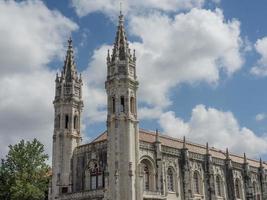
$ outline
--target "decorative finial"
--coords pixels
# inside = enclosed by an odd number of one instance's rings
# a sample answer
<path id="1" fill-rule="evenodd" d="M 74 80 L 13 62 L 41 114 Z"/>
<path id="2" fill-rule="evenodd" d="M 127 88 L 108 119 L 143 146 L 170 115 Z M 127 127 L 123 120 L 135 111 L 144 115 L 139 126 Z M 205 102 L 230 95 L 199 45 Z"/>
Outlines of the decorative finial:
<path id="1" fill-rule="evenodd" d="M 119 22 L 120 25 L 123 25 L 123 20 L 124 22 L 122 11 L 122 2 L 120 2 L 120 9 Z"/>
<path id="2" fill-rule="evenodd" d="M 246 153 L 244 153 L 244 163 L 247 163 L 247 160 Z"/>
<path id="3" fill-rule="evenodd" d="M 226 159 L 230 159 L 229 152 L 228 148 L 226 148 Z"/>
<path id="4" fill-rule="evenodd" d="M 263 168 L 263 163 L 261 157 L 260 160 L 260 168 Z"/>
<path id="5" fill-rule="evenodd" d="M 122 2 L 120 2 L 120 15 L 122 15 Z"/>
<path id="6" fill-rule="evenodd" d="M 70 36 L 68 40 L 68 43 L 69 47 L 72 47 L 72 37 Z"/>
<path id="7" fill-rule="evenodd" d="M 156 142 L 160 142 L 159 137 L 159 133 L 157 128 L 156 130 Z"/>
<path id="8" fill-rule="evenodd" d="M 107 57 L 107 62 L 110 62 L 110 52 L 108 48 Z"/>
<path id="9" fill-rule="evenodd" d="M 134 48 L 133 53 L 133 60 L 135 63 L 136 59 L 136 52 Z"/>
<path id="10" fill-rule="evenodd" d="M 206 154 L 209 155 L 209 145 L 207 141 L 206 146 Z"/>
<path id="11" fill-rule="evenodd" d="M 183 149 L 186 149 L 186 139 L 184 135 L 183 140 Z"/>

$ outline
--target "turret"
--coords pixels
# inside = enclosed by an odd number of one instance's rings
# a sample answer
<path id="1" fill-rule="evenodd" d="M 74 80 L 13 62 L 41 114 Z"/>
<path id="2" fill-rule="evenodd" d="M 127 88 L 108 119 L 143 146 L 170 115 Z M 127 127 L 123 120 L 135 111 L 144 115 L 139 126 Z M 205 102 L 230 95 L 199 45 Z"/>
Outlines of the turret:
<path id="1" fill-rule="evenodd" d="M 124 26 L 124 18 L 122 14 L 120 14 L 119 19 L 115 41 L 113 46 L 112 55 L 108 52 L 106 60 L 107 62 L 107 79 L 105 85 L 107 96 L 108 111 L 107 118 L 108 150 L 109 185 L 108 188 L 108 199 L 117 200 L 124 199 L 131 200 L 140 199 L 135 183 L 138 179 L 137 174 L 137 169 L 139 161 L 139 133 L 137 113 L 137 95 L 138 83 L 136 73 L 136 65 L 128 43 Z"/>
<path id="2" fill-rule="evenodd" d="M 74 149 L 80 144 L 81 138 L 80 126 L 81 116 L 83 106 L 82 95 L 82 81 L 81 76 L 78 75 L 74 59 L 72 43 L 71 37 L 68 41 L 68 47 L 61 76 L 60 77 L 57 73 L 55 83 L 56 83 L 54 104 L 55 114 L 54 130 L 53 139 L 53 149 L 52 172 L 53 170 L 52 179 L 52 200 L 57 199 L 61 194 L 66 193 L 72 192 L 71 161 Z"/>

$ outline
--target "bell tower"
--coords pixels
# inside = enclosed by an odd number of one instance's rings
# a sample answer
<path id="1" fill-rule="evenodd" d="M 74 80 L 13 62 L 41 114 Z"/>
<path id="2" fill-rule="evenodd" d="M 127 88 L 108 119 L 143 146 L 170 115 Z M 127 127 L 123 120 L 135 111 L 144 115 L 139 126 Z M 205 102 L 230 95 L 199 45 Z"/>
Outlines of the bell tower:
<path id="1" fill-rule="evenodd" d="M 137 182 L 137 167 L 139 159 L 139 133 L 137 113 L 137 97 L 136 95 L 138 87 L 138 83 L 136 73 L 136 61 L 135 52 L 132 53 L 129 47 L 124 27 L 124 16 L 120 13 L 115 41 L 111 55 L 108 51 L 107 62 L 107 79 L 105 85 L 107 96 L 107 103 L 108 107 L 107 122 L 108 146 L 108 166 L 109 176 L 108 195 L 107 199 L 112 200 L 136 200 L 138 196 L 135 183 Z"/>
<path id="2" fill-rule="evenodd" d="M 73 151 L 80 143 L 81 139 L 80 126 L 82 107 L 83 109 L 82 92 L 82 81 L 81 76 L 82 75 L 78 76 L 76 66 L 74 60 L 74 56 L 72 44 L 72 40 L 71 37 L 68 41 L 68 47 L 63 69 L 60 76 L 57 74 L 55 82 L 56 83 L 55 92 L 54 106 L 55 114 L 54 123 L 53 146 L 52 173 L 52 181 L 51 194 L 53 200 L 58 198 L 59 194 L 71 192 L 71 163 Z"/>

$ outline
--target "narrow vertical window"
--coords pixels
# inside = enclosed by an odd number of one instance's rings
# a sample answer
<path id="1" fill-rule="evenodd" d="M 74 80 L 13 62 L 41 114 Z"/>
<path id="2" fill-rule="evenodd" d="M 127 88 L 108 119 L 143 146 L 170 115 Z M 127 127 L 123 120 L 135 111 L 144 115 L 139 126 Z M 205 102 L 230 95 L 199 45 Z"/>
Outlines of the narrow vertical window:
<path id="1" fill-rule="evenodd" d="M 169 191 L 174 191 L 174 181 L 173 172 L 171 168 L 168 168 L 167 175 L 168 190 Z"/>
<path id="2" fill-rule="evenodd" d="M 55 128 L 59 129 L 60 127 L 60 116 L 59 113 L 56 117 L 55 122 Z"/>
<path id="3" fill-rule="evenodd" d="M 114 114 L 116 112 L 116 108 L 115 99 L 116 98 L 112 97 L 112 113 Z"/>
<path id="4" fill-rule="evenodd" d="M 134 97 L 131 97 L 130 100 L 130 110 L 133 115 L 135 112 L 135 102 Z"/>
<path id="5" fill-rule="evenodd" d="M 96 180 L 97 176 L 94 174 L 92 174 L 91 177 L 91 190 L 95 190 L 97 187 L 96 182 L 97 178 Z"/>
<path id="6" fill-rule="evenodd" d="M 78 128 L 78 116 L 76 115 L 75 114 L 73 123 L 74 129 L 76 129 Z"/>
<path id="7" fill-rule="evenodd" d="M 147 165 L 144 165 L 144 190 L 147 191 L 149 190 L 149 169 Z"/>
<path id="8" fill-rule="evenodd" d="M 65 115 L 65 129 L 68 129 L 69 127 L 69 116 L 67 115 Z"/>
<path id="9" fill-rule="evenodd" d="M 236 197 L 237 199 L 241 199 L 241 184 L 239 179 L 236 179 L 235 184 Z"/>
<path id="10" fill-rule="evenodd" d="M 121 96 L 121 101 L 120 102 L 121 108 L 121 112 L 125 112 L 125 101 L 123 96 Z"/>
<path id="11" fill-rule="evenodd" d="M 218 176 L 220 175 L 216 176 L 216 188 L 217 196 L 221 196 L 219 197 L 223 196 L 223 194 L 222 189 L 223 191 L 222 186 L 222 182 L 220 176 Z"/>
<path id="12" fill-rule="evenodd" d="M 200 194 L 200 180 L 199 173 L 195 171 L 193 176 L 194 192 L 196 194 Z"/>

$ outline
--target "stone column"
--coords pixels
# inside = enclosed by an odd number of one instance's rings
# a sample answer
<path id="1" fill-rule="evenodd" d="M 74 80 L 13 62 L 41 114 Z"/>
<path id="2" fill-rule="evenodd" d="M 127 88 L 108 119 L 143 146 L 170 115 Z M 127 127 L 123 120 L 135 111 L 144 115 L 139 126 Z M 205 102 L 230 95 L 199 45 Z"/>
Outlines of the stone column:
<path id="1" fill-rule="evenodd" d="M 236 196 L 235 193 L 235 188 L 233 172 L 232 162 L 229 155 L 228 149 L 226 149 L 226 157 L 225 161 L 226 175 L 226 182 L 227 188 L 228 200 L 233 200 L 237 199 L 234 197 Z"/>
<path id="2" fill-rule="evenodd" d="M 187 148 L 186 145 L 185 137 L 184 136 L 183 149 L 181 151 L 181 160 L 180 165 L 181 169 L 182 187 L 182 191 L 184 198 L 184 200 L 190 200 L 190 198 L 192 195 L 191 187 L 190 182 L 190 174 L 189 157 L 189 153 Z"/>
<path id="3" fill-rule="evenodd" d="M 205 188 L 206 192 L 206 196 L 207 200 L 214 200 L 216 199 L 215 188 L 214 174 L 213 169 L 212 157 L 209 151 L 209 147 L 207 142 L 206 149 L 205 167 L 204 165 L 205 172 L 205 179 L 206 187 Z"/>
<path id="4" fill-rule="evenodd" d="M 243 171 L 243 176 L 245 188 L 244 187 L 245 191 L 245 199 L 248 200 L 253 200 L 253 194 L 252 190 L 253 186 L 252 187 L 251 177 L 250 177 L 251 175 L 249 165 L 247 161 L 246 155 L 244 152 L 244 156 Z"/>
<path id="5" fill-rule="evenodd" d="M 263 200 L 267 199 L 267 184 L 265 176 L 266 178 L 266 172 L 263 166 L 262 160 L 260 158 L 260 163 L 259 172 L 260 182 L 261 192 L 262 200 Z"/>

